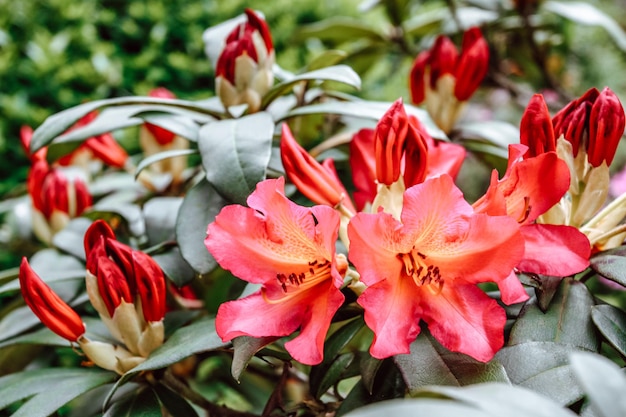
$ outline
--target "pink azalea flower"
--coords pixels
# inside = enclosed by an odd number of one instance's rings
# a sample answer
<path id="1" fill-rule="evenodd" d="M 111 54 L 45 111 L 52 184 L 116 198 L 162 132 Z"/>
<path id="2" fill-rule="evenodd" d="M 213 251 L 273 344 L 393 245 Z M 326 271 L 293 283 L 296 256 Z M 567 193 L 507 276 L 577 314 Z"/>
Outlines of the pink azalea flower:
<path id="1" fill-rule="evenodd" d="M 357 301 L 365 310 L 365 321 L 375 335 L 370 351 L 373 357 L 382 358 L 410 352 L 409 345 L 420 332 L 419 324 L 422 319 L 427 323 L 432 335 L 448 349 L 467 354 L 481 361 L 489 361 L 504 343 L 503 331 L 506 318 L 504 310 L 475 285 L 479 283 L 504 280 L 523 256 L 523 244 L 517 223 L 508 216 L 491 216 L 475 213 L 449 175 L 445 175 L 427 180 L 406 190 L 400 220 L 385 212 L 373 214 L 359 213 L 351 221 L 347 229 L 351 243 L 349 257 L 361 275 L 361 279 L 368 287 Z"/>
<path id="2" fill-rule="evenodd" d="M 261 289 L 248 297 L 222 304 L 218 311 L 216 322 L 217 332 L 224 341 L 245 335 L 255 337 L 276 337 L 289 336 L 300 328 L 300 334 L 285 344 L 287 351 L 298 361 L 305 364 L 317 364 L 323 360 L 323 343 L 333 316 L 345 299 L 339 289 L 343 282 L 343 275 L 348 267 L 344 256 L 334 254 L 339 225 L 339 214 L 327 206 L 302 207 L 288 200 L 284 194 L 284 178 L 262 181 L 247 200 L 248 207 L 233 205 L 225 207 L 209 226 L 205 243 L 209 251 L 224 269 L 229 270 L 236 276 L 248 282 L 261 285 Z"/>

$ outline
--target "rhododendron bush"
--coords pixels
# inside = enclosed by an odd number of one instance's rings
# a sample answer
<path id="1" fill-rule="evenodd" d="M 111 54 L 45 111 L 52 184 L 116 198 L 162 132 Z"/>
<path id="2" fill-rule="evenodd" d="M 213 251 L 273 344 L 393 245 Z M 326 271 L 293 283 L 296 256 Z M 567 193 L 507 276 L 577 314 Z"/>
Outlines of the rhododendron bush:
<path id="1" fill-rule="evenodd" d="M 580 97 L 569 94 L 546 72 L 545 89 L 514 88 L 519 117 L 512 124 L 484 111 L 486 93 L 518 86 L 495 76 L 492 52 L 503 17 L 494 12 L 467 26 L 469 12 L 448 1 L 447 17 L 409 33 L 393 2 L 381 2 L 393 34 L 374 39 L 372 29 L 334 19 L 309 27 L 310 36 L 343 38 L 348 52 L 328 50 L 302 70 L 278 67 L 271 28 L 259 10 L 250 10 L 205 32 L 207 54 L 215 68 L 215 91 L 207 91 L 205 101 L 187 101 L 161 86 L 145 97 L 129 96 L 84 103 L 56 114 L 34 129 L 25 125 L 20 138 L 31 165 L 24 195 L 15 205 L 41 249 L 23 256 L 20 266 L 0 273 L 0 293 L 10 300 L 0 316 L 0 411 L 0 415 L 31 416 L 157 415 L 162 416 L 366 416 L 383 414 L 440 416 L 626 416 L 624 364 L 626 359 L 626 225 L 626 194 L 611 193 L 616 156 L 625 127 L 624 107 L 610 85 L 590 86 Z M 405 79 L 405 94 L 390 101 L 374 101 L 349 63 L 357 42 L 402 49 L 411 69 L 389 75 Z M 527 30 L 538 2 L 515 1 L 505 11 Z M 134 128 L 141 155 L 131 155 L 116 141 L 115 131 Z M 567 3 L 550 2 L 553 14 L 567 17 Z"/>

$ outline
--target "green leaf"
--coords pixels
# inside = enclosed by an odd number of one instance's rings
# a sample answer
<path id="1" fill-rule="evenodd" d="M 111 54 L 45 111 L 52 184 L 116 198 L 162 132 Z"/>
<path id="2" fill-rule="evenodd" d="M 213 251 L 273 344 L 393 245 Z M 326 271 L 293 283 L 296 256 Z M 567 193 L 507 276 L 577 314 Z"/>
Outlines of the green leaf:
<path id="1" fill-rule="evenodd" d="M 61 230 L 54 235 L 52 241 L 53 245 L 60 250 L 72 255 L 76 258 L 83 260 L 85 260 L 84 241 L 84 236 L 87 229 L 91 225 L 92 221 L 84 217 L 79 217 L 71 220 L 64 229 Z"/>
<path id="2" fill-rule="evenodd" d="M 45 417 L 52 414 L 69 401 L 94 388 L 112 382 L 116 377 L 115 373 L 92 369 L 62 369 L 49 368 L 21 372 L 9 375 L 0 378 L 0 410 L 17 401 L 32 397 L 21 406 L 13 416 L 38 417 Z"/>
<path id="3" fill-rule="evenodd" d="M 590 261 L 590 265 L 592 269 L 602 276 L 626 287 L 626 246 L 622 246 L 616 248 L 601 252 L 591 257 Z"/>
<path id="4" fill-rule="evenodd" d="M 267 167 L 271 156 L 271 147 L 274 131 L 274 123 L 270 114 L 265 112 L 260 112 L 237 119 L 225 120 L 206 125 L 200 130 L 198 146 L 202 157 L 202 164 L 205 170 L 207 179 L 223 197 L 234 203 L 245 204 L 246 198 L 254 189 L 257 183 L 265 179 Z"/>
<path id="5" fill-rule="evenodd" d="M 574 413 L 563 408 L 558 404 L 531 390 L 500 383 L 485 383 L 459 388 L 455 387 L 437 386 L 426 387 L 418 396 L 429 396 L 433 395 L 444 396 L 474 407 L 490 416 L 525 417 L 531 416 L 536 417 L 575 417 Z"/>
<path id="6" fill-rule="evenodd" d="M 508 159 L 508 146 L 511 144 L 519 143 L 520 134 L 518 128 L 509 123 L 500 121 L 481 121 L 461 124 L 454 127 L 453 136 L 459 138 L 462 143 L 467 149 L 477 153 L 491 155 L 505 160 Z"/>
<path id="7" fill-rule="evenodd" d="M 584 25 L 599 26 L 606 30 L 613 39 L 618 47 L 626 52 L 626 34 L 617 21 L 590 3 L 582 2 L 572 2 L 548 1 L 542 4 L 543 9 L 561 16 L 576 23 Z"/>
<path id="8" fill-rule="evenodd" d="M 315 398 L 320 398 L 327 392 L 329 388 L 338 383 L 342 378 L 345 372 L 355 359 L 355 354 L 351 352 L 346 353 L 338 356 L 327 366 L 325 371 L 318 383 L 316 384 L 315 388 L 311 387 L 313 392 L 314 392 Z"/>
<path id="9" fill-rule="evenodd" d="M 305 26 L 300 29 L 298 36 L 303 37 L 312 37 L 328 41 L 339 43 L 347 41 L 354 41 L 360 39 L 369 39 L 377 41 L 384 41 L 383 35 L 372 29 L 371 26 L 357 19 L 345 17 L 333 17 Z"/>
<path id="10" fill-rule="evenodd" d="M 196 276 L 195 272 L 182 256 L 180 249 L 177 246 L 168 251 L 152 255 L 152 257 L 162 269 L 164 273 L 177 287 L 181 287 L 190 283 Z"/>
<path id="11" fill-rule="evenodd" d="M 365 406 L 343 415 L 347 417 L 378 417 L 382 416 L 405 417 L 448 417 L 452 416 L 473 417 L 494 417 L 493 415 L 477 409 L 467 404 L 438 399 L 423 399 L 396 399 L 389 401 L 385 401 Z M 343 414 L 337 413 L 338 416 Z"/>
<path id="12" fill-rule="evenodd" d="M 172 417 L 198 417 L 198 415 L 191 405 L 183 397 L 161 384 L 157 384 L 153 389 L 161 402 Z"/>
<path id="13" fill-rule="evenodd" d="M 48 346 L 61 346 L 65 347 L 69 346 L 68 341 L 57 335 L 47 328 L 45 327 L 37 330 L 5 341 L 0 343 L 0 349 L 9 346 L 21 344 L 45 345 Z"/>
<path id="14" fill-rule="evenodd" d="M 512 328 L 508 344 L 513 345 L 531 341 L 548 341 L 576 346 L 587 350 L 596 351 L 599 343 L 591 317 L 591 310 L 594 305 L 593 298 L 584 284 L 571 278 L 564 278 L 556 293 L 552 302 L 545 313 L 534 303 L 530 302 L 523 308 L 518 319 Z"/>
<path id="15" fill-rule="evenodd" d="M 617 308 L 610 305 L 600 305 L 592 307 L 592 319 L 597 328 L 610 344 L 624 356 L 626 356 L 626 313 L 620 309 Z"/>
<path id="16" fill-rule="evenodd" d="M 175 229 L 178 212 L 183 201 L 183 197 L 154 197 L 147 201 L 143 206 L 143 216 L 145 223 L 148 240 L 148 245 L 156 245 L 163 242 L 170 241 L 174 241 L 175 237 Z"/>
<path id="17" fill-rule="evenodd" d="M 317 114 L 334 114 L 373 120 L 372 128 L 389 108 L 393 104 L 390 102 L 356 101 L 331 101 L 319 104 L 315 104 L 296 108 L 283 117 L 285 119 L 297 116 Z M 417 117 L 424 126 L 429 135 L 436 139 L 447 140 L 446 134 L 436 125 L 425 110 L 419 108 L 405 103 L 405 109 L 408 114 Z"/>
<path id="18" fill-rule="evenodd" d="M 137 166 L 135 170 L 135 178 L 137 178 L 141 172 L 149 166 L 155 163 L 163 160 L 180 156 L 185 156 L 199 153 L 199 151 L 195 149 L 175 149 L 157 153 L 150 156 L 141 160 Z"/>
<path id="19" fill-rule="evenodd" d="M 303 81 L 315 81 L 319 82 L 324 81 L 332 81 L 342 83 L 358 89 L 361 87 L 361 80 L 357 73 L 350 67 L 346 65 L 335 65 L 297 75 L 273 87 L 263 96 L 261 108 L 264 108 L 276 98 L 291 90 L 295 85 Z"/>
<path id="20" fill-rule="evenodd" d="M 107 410 L 103 417 L 162 417 L 162 412 L 161 407 L 158 399 L 154 391 L 147 387 L 142 387 L 140 390 L 128 396 L 123 397 L 123 399 L 112 404 Z"/>
<path id="21" fill-rule="evenodd" d="M 598 416 L 607 417 L 621 417 L 626 416 L 626 398 L 624 394 L 626 391 L 626 377 L 620 368 L 614 363 L 602 355 L 581 352 L 571 354 L 571 364 L 578 382 L 584 390 L 590 403 L 591 409 L 595 411 Z"/>
<path id="22" fill-rule="evenodd" d="M 306 69 L 307 71 L 311 71 L 320 69 L 335 65 L 340 62 L 344 60 L 348 55 L 345 51 L 339 50 L 325 50 L 319 55 L 314 58 L 307 64 Z"/>
<path id="23" fill-rule="evenodd" d="M 262 348 L 275 340 L 275 337 L 270 337 L 258 338 L 247 336 L 241 336 L 234 338 L 232 342 L 234 351 L 232 364 L 231 367 L 231 373 L 234 379 L 239 382 L 241 375 L 247 366 L 252 357 Z"/>
<path id="24" fill-rule="evenodd" d="M 157 105 L 156 109 L 164 111 L 185 111 L 192 112 L 201 118 L 207 116 L 222 117 L 207 106 L 189 101 L 174 99 L 165 99 L 149 97 L 122 97 L 110 99 L 94 101 L 79 105 L 50 116 L 34 132 L 31 144 L 31 152 L 35 152 L 39 149 L 47 145 L 53 140 L 61 135 L 83 117 L 94 110 L 117 106 L 136 106 L 125 110 L 133 114 L 143 111 L 153 111 L 155 107 L 149 105 Z M 112 130 L 109 119 L 119 120 L 120 114 L 113 114 L 109 113 L 104 120 L 95 127 L 99 128 L 85 132 L 90 136 L 95 132 L 103 133 Z M 69 132 L 66 136 L 59 139 L 61 141 L 74 141 L 84 134 L 79 132 Z M 121 127 L 118 122 L 117 127 Z"/>
<path id="25" fill-rule="evenodd" d="M 179 210 L 176 226 L 176 235 L 182 257 L 198 274 L 203 275 L 213 270 L 218 265 L 204 245 L 204 241 L 208 224 L 214 221 L 215 217 L 227 203 L 208 181 L 204 179 L 188 191 Z"/>
<path id="26" fill-rule="evenodd" d="M 581 350 L 575 346 L 551 342 L 527 342 L 516 345 L 503 347 L 494 357 L 505 367 L 508 376 L 513 384 L 521 386 L 542 394 L 562 405 L 572 404 L 582 398 L 583 393 L 576 384 L 569 361 L 569 353 Z"/>

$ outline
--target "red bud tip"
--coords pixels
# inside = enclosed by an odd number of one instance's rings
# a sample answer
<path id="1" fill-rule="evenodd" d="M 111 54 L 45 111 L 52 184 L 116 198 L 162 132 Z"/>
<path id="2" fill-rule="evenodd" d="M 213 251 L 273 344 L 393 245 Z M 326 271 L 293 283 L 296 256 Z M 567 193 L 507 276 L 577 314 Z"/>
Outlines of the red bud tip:
<path id="1" fill-rule="evenodd" d="M 402 157 L 405 149 L 405 143 L 409 126 L 408 119 L 401 99 L 397 99 L 379 121 L 374 132 L 375 139 L 376 173 L 376 177 L 379 183 L 389 185 L 397 181 L 400 175 Z"/>
<path id="2" fill-rule="evenodd" d="M 464 34 L 463 39 L 462 51 L 456 68 L 455 75 L 456 80 L 454 93 L 456 98 L 460 101 L 467 101 L 477 89 L 484 78 L 488 70 L 489 58 L 489 48 L 487 43 L 478 27 L 469 28 Z"/>
<path id="3" fill-rule="evenodd" d="M 529 150 L 526 154 L 526 157 L 534 157 L 546 152 L 556 151 L 556 140 L 549 112 L 543 96 L 539 94 L 535 94 L 531 99 L 522 117 L 520 127 L 520 140 L 521 144 L 528 146 Z"/>
<path id="4" fill-rule="evenodd" d="M 76 312 L 55 293 L 50 288 L 30 267 L 24 256 L 20 266 L 19 277 L 21 292 L 26 303 L 43 324 L 58 335 L 72 342 L 77 341 L 85 332 L 85 327 L 81 319 Z"/>
<path id="5" fill-rule="evenodd" d="M 412 102 L 415 104 L 421 104 L 425 99 L 425 74 L 426 68 L 430 55 L 430 51 L 422 51 L 416 58 L 412 67 L 409 79 L 409 86 Z"/>
<path id="6" fill-rule="evenodd" d="M 146 321 L 151 322 L 159 321 L 163 319 L 166 311 L 166 283 L 163 273 L 160 268 L 153 259 L 144 253 L 137 251 L 133 251 L 132 256 L 134 271 L 134 277 L 137 288 L 137 292 L 140 298 L 144 317 Z"/>
<path id="7" fill-rule="evenodd" d="M 595 167 L 600 166 L 604 160 L 610 166 L 615 155 L 616 150 L 625 128 L 625 116 L 624 109 L 618 97 L 609 88 L 605 88 L 600 94 L 591 109 L 589 128 L 588 160 L 591 165 Z"/>

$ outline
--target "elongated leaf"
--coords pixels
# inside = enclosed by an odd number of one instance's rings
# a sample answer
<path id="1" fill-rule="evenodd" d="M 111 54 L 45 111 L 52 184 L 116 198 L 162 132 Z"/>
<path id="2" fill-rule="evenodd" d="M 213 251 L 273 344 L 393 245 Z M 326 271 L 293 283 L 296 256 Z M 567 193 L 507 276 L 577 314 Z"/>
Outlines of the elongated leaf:
<path id="1" fill-rule="evenodd" d="M 601 355 L 581 352 L 576 352 L 571 355 L 571 362 L 577 381 L 583 388 L 590 403 L 590 407 L 600 416 L 605 417 L 621 417 L 626 416 L 626 396 L 623 395 L 626 391 L 626 377 L 620 368 L 613 362 Z"/>
<path id="2" fill-rule="evenodd" d="M 592 307 L 592 319 L 597 328 L 611 345 L 623 355 L 626 356 L 626 313 L 618 308 L 608 305 L 600 305 Z"/>
<path id="3" fill-rule="evenodd" d="M 204 241 L 208 224 L 213 221 L 218 213 L 227 203 L 219 193 L 206 180 L 202 180 L 188 191 L 179 210 L 176 226 L 176 235 L 182 257 L 198 274 L 203 275 L 213 270 L 218 265 L 204 245 Z"/>
<path id="4" fill-rule="evenodd" d="M 265 179 L 267 167 L 271 156 L 271 145 L 274 132 L 274 124 L 270 115 L 264 112 L 259 112 L 239 119 L 225 120 L 206 125 L 200 130 L 198 146 L 202 157 L 202 164 L 205 170 L 207 179 L 223 197 L 234 203 L 245 204 L 246 198 L 254 189 L 257 183 Z"/>
<path id="5" fill-rule="evenodd" d="M 112 404 L 103 416 L 104 417 L 158 417 L 162 416 L 162 412 L 160 404 L 154 390 L 144 387 L 137 392 L 125 397 L 121 400 Z"/>
<path id="6" fill-rule="evenodd" d="M 357 409 L 346 414 L 339 414 L 348 417 L 378 417 L 382 416 L 405 417 L 448 417 L 452 416 L 475 417 L 494 417 L 492 415 L 466 404 L 462 403 L 438 399 L 394 399 L 396 400 L 386 401 L 368 405 Z"/>
<path id="7" fill-rule="evenodd" d="M 307 64 L 306 69 L 307 71 L 311 71 L 320 69 L 335 65 L 340 62 L 344 60 L 348 55 L 345 51 L 339 50 L 325 50 L 318 56 L 313 59 Z"/>
<path id="8" fill-rule="evenodd" d="M 148 245 L 154 245 L 168 241 L 173 241 L 175 238 L 175 230 L 176 220 L 178 216 L 178 212 L 183 201 L 183 197 L 156 197 L 147 201 L 143 206 L 143 215 L 146 226 L 146 231 L 148 238 Z"/>
<path id="9" fill-rule="evenodd" d="M 263 96 L 262 105 L 263 109 L 277 97 L 284 94 L 294 87 L 297 83 L 304 81 L 331 81 L 338 82 L 360 89 L 361 85 L 361 81 L 359 76 L 351 67 L 344 65 L 336 65 L 308 72 L 303 74 L 299 74 L 275 86 Z"/>
<path id="10" fill-rule="evenodd" d="M 518 128 L 509 123 L 497 121 L 478 122 L 466 123 L 455 127 L 454 135 L 460 137 L 463 145 L 473 152 L 486 154 L 507 160 L 508 156 L 508 147 L 510 144 L 519 143 L 520 132 Z"/>
<path id="11" fill-rule="evenodd" d="M 31 152 L 35 152 L 39 149 L 47 145 L 53 140 L 62 134 L 84 116 L 95 110 L 107 107 L 119 106 L 142 105 L 159 105 L 164 107 L 183 109 L 197 113 L 201 116 L 206 115 L 217 117 L 223 116 L 216 113 L 212 110 L 200 104 L 189 101 L 173 99 L 165 99 L 149 97 L 122 97 L 113 99 L 99 100 L 79 105 L 63 111 L 51 116 L 40 126 L 34 132 L 31 144 Z M 133 108 L 132 112 L 139 113 L 138 108 Z M 73 133 L 74 137 L 78 137 L 79 133 Z M 67 136 L 61 140 L 68 140 Z M 102 133 L 109 130 L 99 131 Z"/>
<path id="12" fill-rule="evenodd" d="M 549 341 L 576 346 L 587 350 L 596 351 L 598 347 L 598 340 L 591 317 L 591 310 L 594 305 L 593 298 L 584 284 L 570 278 L 564 278 L 561 283 L 549 307 L 545 313 L 534 303 L 528 303 L 522 310 L 520 316 L 512 328 L 508 344 L 514 345 L 531 341 Z"/>
<path id="13" fill-rule="evenodd" d="M 619 24 L 613 18 L 589 3 L 583 2 L 548 1 L 542 4 L 543 9 L 561 16 L 578 24 L 586 25 L 599 26 L 606 30 L 613 39 L 618 47 L 626 52 L 626 34 Z"/>
<path id="14" fill-rule="evenodd" d="M 283 117 L 285 119 L 297 116 L 316 114 L 336 114 L 346 116 L 369 119 L 376 123 L 390 107 L 392 103 L 388 102 L 383 102 L 361 101 L 358 100 L 354 101 L 342 101 L 328 102 L 300 107 L 293 110 Z M 414 106 L 405 103 L 405 109 L 407 113 L 414 116 L 419 119 L 426 129 L 429 135 L 436 139 L 447 140 L 447 136 L 432 120 L 426 111 Z M 375 123 L 372 123 L 373 128 Z"/>
<path id="15" fill-rule="evenodd" d="M 64 229 L 61 230 L 54 235 L 52 241 L 53 245 L 60 250 L 74 256 L 76 258 L 84 261 L 86 257 L 83 243 L 85 233 L 92 221 L 84 217 L 79 217 L 71 220 Z"/>
<path id="16" fill-rule="evenodd" d="M 152 257 L 162 269 L 164 273 L 176 286 L 181 287 L 190 283 L 196 276 L 195 272 L 182 256 L 180 249 L 181 248 L 175 247 L 168 251 L 152 255 Z"/>
<path id="17" fill-rule="evenodd" d="M 181 396 L 161 384 L 159 384 L 154 387 L 154 391 L 171 416 L 174 417 L 198 417 L 198 415 L 191 405 Z"/>
<path id="18" fill-rule="evenodd" d="M 332 17 L 322 21 L 311 24 L 300 29 L 298 36 L 303 37 L 313 37 L 324 40 L 333 41 L 339 43 L 346 41 L 354 41 L 358 39 L 370 39 L 380 41 L 384 40 L 380 33 L 372 29 L 371 25 L 369 25 L 357 19 L 344 17 Z"/>
<path id="19" fill-rule="evenodd" d="M 328 391 L 331 387 L 339 382 L 348 368 L 355 360 L 355 354 L 351 352 L 340 355 L 333 360 L 326 369 L 320 380 L 316 385 L 313 392 L 316 398 L 321 398 L 324 393 Z"/>
<path id="20" fill-rule="evenodd" d="M 590 264 L 591 268 L 604 277 L 620 284 L 626 287 L 626 249 L 625 245 L 620 247 L 605 251 L 593 256 L 590 260 Z"/>
<path id="21" fill-rule="evenodd" d="M 135 170 L 135 178 L 137 178 L 142 171 L 149 166 L 159 161 L 180 156 L 185 156 L 199 153 L 199 151 L 195 149 L 177 149 L 175 150 L 170 150 L 158 153 L 150 156 L 141 160 L 137 166 Z"/>
<path id="22" fill-rule="evenodd" d="M 494 356 L 504 367 L 512 383 L 532 390 L 542 394 L 562 405 L 569 405 L 579 400 L 583 396 L 583 392 L 576 384 L 569 361 L 569 354 L 581 349 L 571 345 L 549 342 L 528 342 L 517 345 L 504 347 Z"/>
<path id="23" fill-rule="evenodd" d="M 490 416 L 525 417 L 531 416 L 536 417 L 575 417 L 574 413 L 563 408 L 558 404 L 531 390 L 499 383 L 485 383 L 460 388 L 441 386 L 432 386 L 424 389 L 419 395 L 425 396 L 442 395 L 472 406 Z"/>
<path id="24" fill-rule="evenodd" d="M 234 351 L 232 364 L 231 367 L 231 373 L 234 379 L 238 381 L 242 373 L 253 356 L 261 349 L 277 339 L 274 337 L 256 338 L 248 336 L 240 336 L 235 338 L 232 341 Z"/>
<path id="25" fill-rule="evenodd" d="M 0 378 L 0 409 L 17 401 L 33 397 L 23 404 L 13 416 L 23 417 L 45 417 L 52 414 L 63 405 L 84 393 L 96 387 L 112 382 L 116 377 L 115 373 L 92 369 L 59 369 L 50 368 L 17 373 Z"/>

